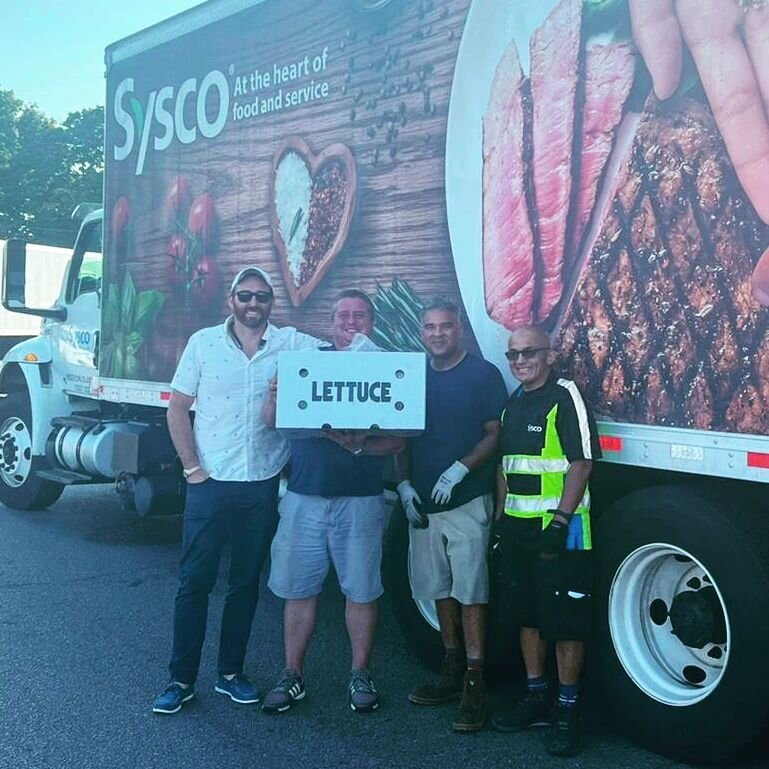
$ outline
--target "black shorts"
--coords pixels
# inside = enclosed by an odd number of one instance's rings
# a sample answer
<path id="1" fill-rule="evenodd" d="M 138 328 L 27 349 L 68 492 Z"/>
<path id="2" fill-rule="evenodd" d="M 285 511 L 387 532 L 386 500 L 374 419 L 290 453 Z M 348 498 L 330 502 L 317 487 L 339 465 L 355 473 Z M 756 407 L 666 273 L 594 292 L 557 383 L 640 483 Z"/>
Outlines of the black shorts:
<path id="1" fill-rule="evenodd" d="M 549 641 L 562 640 L 584 641 L 589 637 L 592 621 L 593 551 L 566 551 L 555 559 L 545 560 L 530 545 L 523 547 L 506 531 L 500 552 L 499 585 L 499 597 L 512 616 L 513 623 L 525 627 L 538 629 L 542 638 Z"/>

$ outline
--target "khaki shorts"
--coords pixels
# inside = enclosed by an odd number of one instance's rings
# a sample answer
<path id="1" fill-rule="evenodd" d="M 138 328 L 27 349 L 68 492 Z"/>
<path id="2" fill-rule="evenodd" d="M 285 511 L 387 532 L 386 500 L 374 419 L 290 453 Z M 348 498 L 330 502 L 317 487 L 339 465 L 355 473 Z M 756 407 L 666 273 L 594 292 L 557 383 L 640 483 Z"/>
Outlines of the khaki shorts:
<path id="1" fill-rule="evenodd" d="M 488 603 L 489 588 L 488 582 L 487 552 L 493 508 L 492 498 L 489 494 L 480 496 L 457 508 L 445 512 L 430 514 L 428 527 L 424 529 L 409 528 L 410 541 L 409 552 L 409 574 L 414 600 L 436 600 L 450 597 L 465 605 Z"/>

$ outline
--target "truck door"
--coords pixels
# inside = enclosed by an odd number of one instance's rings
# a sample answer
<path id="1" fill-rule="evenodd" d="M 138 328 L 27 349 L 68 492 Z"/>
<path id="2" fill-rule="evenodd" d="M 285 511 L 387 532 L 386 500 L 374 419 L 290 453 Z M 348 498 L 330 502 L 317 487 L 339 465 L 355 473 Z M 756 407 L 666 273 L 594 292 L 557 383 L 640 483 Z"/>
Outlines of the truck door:
<path id="1" fill-rule="evenodd" d="M 78 236 L 64 290 L 62 305 L 67 313 L 65 321 L 47 322 L 43 332 L 49 335 L 52 343 L 54 376 L 61 377 L 65 391 L 89 396 L 92 377 L 96 375 L 96 356 L 100 318 L 102 267 L 102 251 L 101 222 L 96 220 L 84 225 Z"/>

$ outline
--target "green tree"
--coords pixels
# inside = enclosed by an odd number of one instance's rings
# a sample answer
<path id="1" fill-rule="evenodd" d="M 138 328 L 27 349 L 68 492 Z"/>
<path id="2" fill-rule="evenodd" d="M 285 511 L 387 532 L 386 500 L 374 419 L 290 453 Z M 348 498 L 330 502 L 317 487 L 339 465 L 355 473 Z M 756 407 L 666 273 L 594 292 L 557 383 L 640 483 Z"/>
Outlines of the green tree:
<path id="1" fill-rule="evenodd" d="M 103 158 L 103 109 L 99 107 L 71 113 L 61 125 L 43 114 L 36 106 L 26 104 L 15 97 L 12 91 L 0 91 L 0 238 L 21 237 L 31 242 L 69 247 L 74 241 L 75 226 L 71 219 L 72 210 L 81 202 L 100 202 L 102 194 Z"/>

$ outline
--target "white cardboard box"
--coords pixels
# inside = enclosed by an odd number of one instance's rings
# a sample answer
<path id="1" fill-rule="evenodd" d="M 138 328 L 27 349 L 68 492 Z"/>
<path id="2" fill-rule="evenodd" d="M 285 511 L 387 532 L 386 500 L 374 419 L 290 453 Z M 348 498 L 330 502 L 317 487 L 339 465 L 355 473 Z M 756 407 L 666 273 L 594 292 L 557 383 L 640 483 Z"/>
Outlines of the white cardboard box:
<path id="1" fill-rule="evenodd" d="M 426 355 L 418 353 L 334 351 L 326 352 L 309 350 L 280 352 L 278 361 L 277 428 L 302 436 L 328 429 L 354 429 L 379 430 L 388 434 L 402 435 L 417 434 L 425 428 L 425 393 Z"/>

